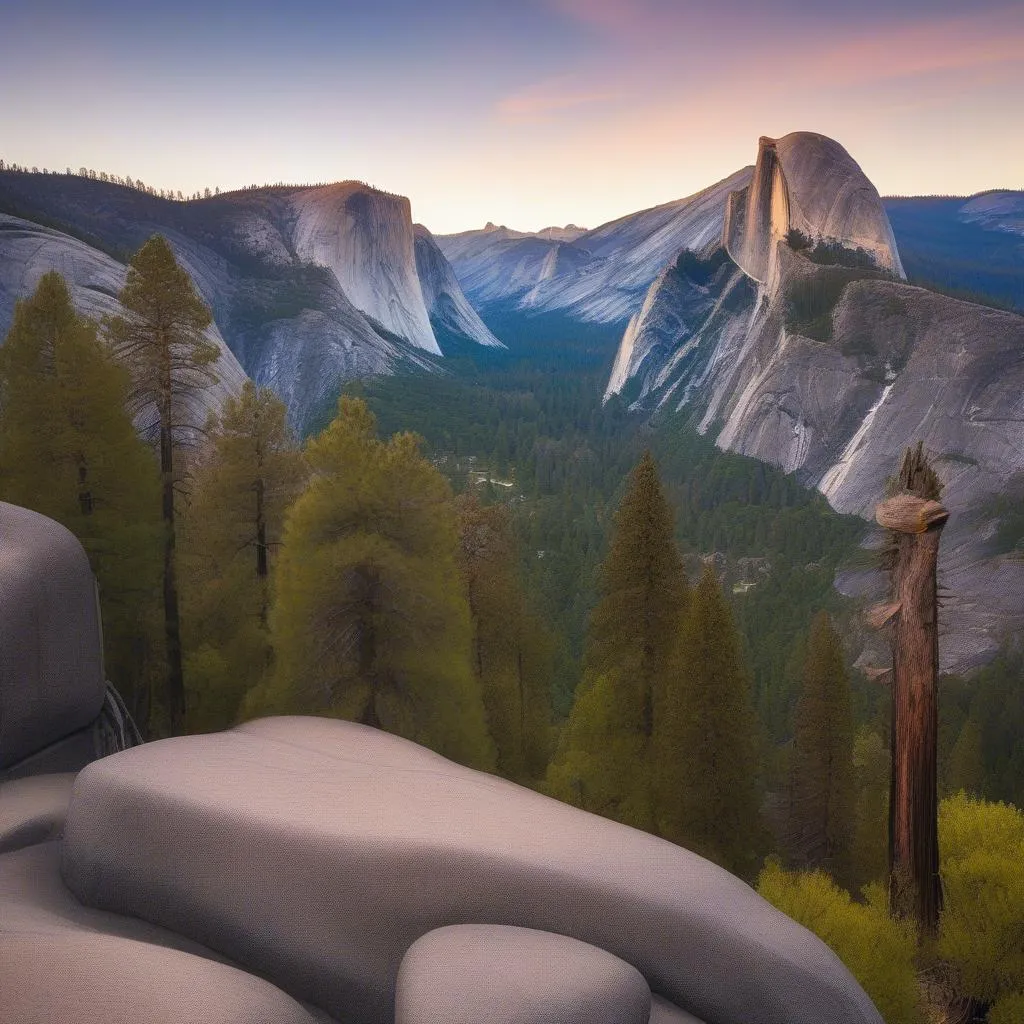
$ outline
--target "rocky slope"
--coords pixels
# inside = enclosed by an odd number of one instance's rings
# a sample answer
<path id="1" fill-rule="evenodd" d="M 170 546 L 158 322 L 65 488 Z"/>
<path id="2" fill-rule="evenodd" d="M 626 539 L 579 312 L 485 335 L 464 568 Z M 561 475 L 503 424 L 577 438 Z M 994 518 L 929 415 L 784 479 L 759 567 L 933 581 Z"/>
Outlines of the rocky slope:
<path id="1" fill-rule="evenodd" d="M 990 655 L 1008 632 L 1024 628 L 1024 561 L 999 550 L 992 540 L 1000 523 L 996 500 L 1024 479 L 1024 316 L 961 301 L 904 283 L 899 253 L 877 192 L 865 188 L 860 170 L 836 142 L 799 132 L 776 143 L 763 139 L 752 185 L 732 197 L 720 246 L 682 255 L 659 275 L 625 332 L 608 387 L 640 407 L 689 410 L 702 431 L 712 431 L 718 444 L 780 466 L 821 489 L 836 509 L 870 517 L 905 446 L 921 439 L 934 459 L 952 517 L 944 533 L 941 576 L 952 597 L 943 614 L 948 634 L 943 643 L 943 666 L 962 669 Z M 788 234 L 795 225 L 803 238 Z"/>
<path id="2" fill-rule="evenodd" d="M 489 330 L 465 297 L 452 269 L 430 232 L 423 225 L 415 224 L 414 229 L 416 267 L 425 305 L 432 322 L 455 334 L 472 339 L 483 345 L 503 347 L 502 343 Z"/>
<path id="3" fill-rule="evenodd" d="M 287 403 L 292 421 L 300 430 L 313 425 L 345 379 L 393 370 L 404 363 L 431 367 L 430 357 L 441 355 L 430 318 L 447 330 L 483 345 L 499 344 L 466 300 L 450 268 L 425 229 L 414 230 L 408 200 L 351 181 L 317 188 L 259 188 L 187 203 L 166 201 L 119 185 L 69 176 L 0 172 L 0 208 L 47 240 L 45 246 L 17 240 L 15 231 L 0 233 L 0 338 L 6 330 L 14 302 L 46 268 L 79 267 L 83 282 L 106 280 L 106 293 L 84 282 L 74 293 L 89 313 L 97 302 L 113 302 L 129 256 L 155 231 L 165 235 L 213 311 L 219 340 L 236 357 L 230 376 L 246 373 L 259 383 L 273 386 Z M 420 265 L 429 278 L 421 281 Z"/>
<path id="4" fill-rule="evenodd" d="M 693 196 L 624 217 L 569 239 L 566 234 L 526 234 L 491 225 L 480 231 L 437 237 L 437 242 L 452 265 L 469 299 L 482 309 L 506 307 L 535 311 L 562 311 L 583 321 L 611 323 L 628 320 L 642 305 L 646 291 L 662 269 L 684 248 L 699 249 L 720 238 L 729 194 L 749 181 L 749 167 Z"/>
<path id="5" fill-rule="evenodd" d="M 34 291 L 41 277 L 50 270 L 57 270 L 67 280 L 76 308 L 84 314 L 97 320 L 123 312 L 116 296 L 124 286 L 126 270 L 124 265 L 80 240 L 20 218 L 0 214 L 0 334 L 5 333 L 13 315 L 16 300 Z M 207 413 L 218 408 L 227 396 L 239 393 L 246 375 L 215 324 L 208 329 L 207 336 L 220 349 L 220 358 L 216 364 L 217 384 L 201 396 L 192 418 L 199 423 L 204 421 Z M 198 280 L 205 270 L 186 258 L 181 261 Z"/>

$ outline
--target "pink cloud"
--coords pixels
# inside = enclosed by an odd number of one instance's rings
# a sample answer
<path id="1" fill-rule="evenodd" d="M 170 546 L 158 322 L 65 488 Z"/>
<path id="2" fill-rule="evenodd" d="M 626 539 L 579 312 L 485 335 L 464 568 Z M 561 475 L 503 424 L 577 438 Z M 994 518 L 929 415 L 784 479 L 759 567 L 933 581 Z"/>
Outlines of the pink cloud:
<path id="1" fill-rule="evenodd" d="M 543 121 L 561 112 L 614 98 L 615 93 L 606 89 L 582 89 L 569 76 L 541 82 L 501 99 L 497 106 L 498 112 L 505 120 L 527 122 Z"/>
<path id="2" fill-rule="evenodd" d="M 911 78 L 932 73 L 987 69 L 1006 62 L 1024 63 L 1024 16 L 1014 11 L 987 16 L 958 17 L 941 21 L 908 23 L 882 34 L 865 35 L 827 48 L 800 65 L 800 72 L 819 81 L 847 84 L 898 78 Z"/>

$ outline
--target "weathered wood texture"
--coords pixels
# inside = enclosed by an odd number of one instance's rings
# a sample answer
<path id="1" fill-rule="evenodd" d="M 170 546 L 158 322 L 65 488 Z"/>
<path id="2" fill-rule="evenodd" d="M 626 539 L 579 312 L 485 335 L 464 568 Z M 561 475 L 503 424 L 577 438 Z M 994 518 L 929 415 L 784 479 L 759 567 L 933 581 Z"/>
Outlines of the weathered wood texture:
<path id="1" fill-rule="evenodd" d="M 938 502 L 905 493 L 886 500 L 876 511 L 877 522 L 894 532 L 894 549 L 891 602 L 876 611 L 876 619 L 890 624 L 893 650 L 892 704 L 892 770 L 890 796 L 889 879 L 891 912 L 899 916 L 913 916 L 926 934 L 936 931 L 941 903 L 937 831 L 937 782 L 936 777 L 938 642 L 937 560 L 941 530 L 949 515 Z"/>

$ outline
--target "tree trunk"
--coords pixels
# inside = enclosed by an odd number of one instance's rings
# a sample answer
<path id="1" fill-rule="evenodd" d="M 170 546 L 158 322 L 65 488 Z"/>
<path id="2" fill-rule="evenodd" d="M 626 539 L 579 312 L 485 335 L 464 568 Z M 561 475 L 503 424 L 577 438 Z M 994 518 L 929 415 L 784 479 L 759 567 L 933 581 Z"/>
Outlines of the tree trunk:
<path id="1" fill-rule="evenodd" d="M 176 537 L 175 527 L 173 452 L 173 441 L 169 414 L 161 424 L 160 437 L 162 483 L 162 508 L 165 531 L 163 585 L 166 648 L 168 666 L 167 689 L 167 711 L 171 736 L 183 732 L 185 714 L 185 696 L 183 674 L 179 607 L 175 560 Z"/>
<path id="2" fill-rule="evenodd" d="M 265 509 L 265 480 L 261 477 L 256 480 L 255 492 L 256 498 L 256 570 L 260 594 L 259 619 L 261 628 L 266 631 L 268 627 L 268 589 L 266 585 L 268 573 L 268 555 L 267 532 Z"/>
<path id="3" fill-rule="evenodd" d="M 903 493 L 877 507 L 876 519 L 895 533 L 892 603 L 897 610 L 891 612 L 893 656 L 890 808 L 889 839 L 889 891 L 891 912 L 897 916 L 914 917 L 924 933 L 935 934 L 941 902 L 937 829 L 937 781 L 936 777 L 938 645 L 937 561 L 941 530 L 949 514 L 937 502 Z"/>

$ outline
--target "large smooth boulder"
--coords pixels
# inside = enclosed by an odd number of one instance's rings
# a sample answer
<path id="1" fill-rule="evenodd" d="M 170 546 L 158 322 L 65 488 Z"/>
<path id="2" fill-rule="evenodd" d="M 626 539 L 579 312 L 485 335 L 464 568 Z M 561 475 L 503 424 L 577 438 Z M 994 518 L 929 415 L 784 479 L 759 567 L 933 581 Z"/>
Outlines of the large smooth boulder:
<path id="1" fill-rule="evenodd" d="M 53 747 L 59 748 L 51 763 L 40 758 L 39 771 L 77 769 L 91 754 L 91 737 L 77 744 L 72 740 L 99 717 L 105 697 L 101 630 L 95 580 L 85 552 L 73 534 L 55 521 L 29 510 L 0 501 L 0 780 L 24 760 Z M 71 742 L 72 752 L 61 758 L 59 747 Z"/>
<path id="2" fill-rule="evenodd" d="M 61 883 L 59 842 L 48 842 L 0 855 L 0 891 L 3 897 L 0 918 L 0 1020 L 20 1024 L 272 1024 L 314 1024 L 331 1021 L 325 1013 L 304 1006 L 269 983 L 230 964 L 223 956 L 152 924 L 81 906 Z"/>
<path id="3" fill-rule="evenodd" d="M 218 735 L 175 738 L 134 748 L 90 764 L 77 778 L 64 833 L 62 872 L 69 889 L 85 904 L 155 923 L 202 943 L 342 1021 L 381 1024 L 393 1020 L 396 979 L 407 950 L 426 933 L 452 924 L 508 925 L 556 933 L 604 950 L 640 971 L 666 1021 L 674 1006 L 714 1024 L 881 1024 L 881 1017 L 845 967 L 818 938 L 773 908 L 735 876 L 675 845 L 562 804 L 494 777 L 464 768 L 407 741 L 353 723 L 298 717 L 261 720 Z"/>
<path id="4" fill-rule="evenodd" d="M 403 958 L 397 979 L 395 1024 L 478 1024 L 482 1021 L 506 1021 L 510 1024 L 650 1024 L 651 993 L 643 977 L 634 967 L 598 948 L 561 935 L 511 926 L 463 925 L 433 930 L 416 941 Z"/>

